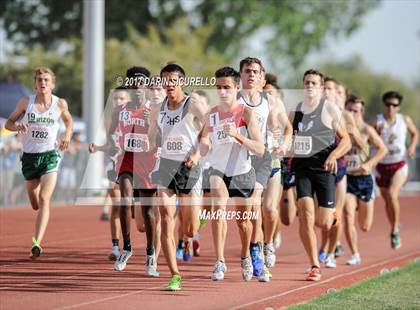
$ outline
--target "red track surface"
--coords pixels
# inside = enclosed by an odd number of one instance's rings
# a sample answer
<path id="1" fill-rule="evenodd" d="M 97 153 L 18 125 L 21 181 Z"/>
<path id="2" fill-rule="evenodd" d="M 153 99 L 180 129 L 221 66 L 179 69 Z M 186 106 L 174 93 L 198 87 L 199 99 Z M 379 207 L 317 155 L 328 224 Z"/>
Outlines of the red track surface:
<path id="1" fill-rule="evenodd" d="M 303 272 L 307 265 L 307 259 L 297 233 L 297 220 L 292 227 L 283 229 L 283 242 L 278 254 L 278 262 L 273 270 L 273 277 L 271 283 L 260 283 L 255 280 L 246 284 L 242 281 L 239 262 L 239 238 L 234 222 L 229 223 L 228 238 L 226 253 L 228 270 L 224 282 L 213 282 L 210 278 L 215 258 L 212 245 L 209 225 L 201 232 L 202 256 L 188 263 L 181 262 L 180 269 L 184 279 L 182 292 L 168 293 L 163 290 L 170 277 L 162 255 L 159 260 L 161 276 L 158 280 L 144 276 L 145 248 L 145 235 L 133 231 L 134 254 L 124 272 L 114 272 L 112 263 L 106 259 L 110 248 L 109 225 L 99 221 L 100 207 L 57 207 L 52 209 L 50 223 L 43 245 L 45 252 L 41 259 L 33 263 L 28 257 L 35 213 L 30 209 L 0 209 L 0 309 L 172 309 L 263 309 L 267 307 L 275 308 L 304 301 L 325 293 L 329 287 L 341 288 L 378 274 L 381 269 L 403 265 L 420 255 L 420 196 L 402 198 L 402 248 L 396 251 L 390 249 L 389 226 L 385 216 L 382 199 L 377 200 L 372 232 L 359 234 L 362 265 L 358 267 L 345 266 L 345 261 L 349 255 L 348 245 L 344 242 L 346 252 L 343 258 L 338 259 L 338 268 L 334 270 L 323 268 L 323 278 L 321 282 L 311 283 L 304 281 Z"/>

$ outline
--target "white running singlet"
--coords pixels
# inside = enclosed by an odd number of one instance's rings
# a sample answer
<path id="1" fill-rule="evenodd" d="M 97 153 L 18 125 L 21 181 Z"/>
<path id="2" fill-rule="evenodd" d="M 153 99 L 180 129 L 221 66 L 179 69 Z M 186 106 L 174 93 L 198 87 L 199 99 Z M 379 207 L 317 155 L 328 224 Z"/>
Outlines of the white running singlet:
<path id="1" fill-rule="evenodd" d="M 52 102 L 50 108 L 43 113 L 37 112 L 35 103 L 36 95 L 29 96 L 29 101 L 28 106 L 22 120 L 23 123 L 28 124 L 28 132 L 23 137 L 23 152 L 28 153 L 42 153 L 56 149 L 57 145 L 57 138 L 62 121 L 61 120 L 61 111 L 58 106 L 59 97 L 52 95 Z"/>
<path id="2" fill-rule="evenodd" d="M 198 144 L 198 134 L 201 131 L 194 127 L 194 115 L 188 112 L 188 102 L 190 97 L 186 97 L 183 103 L 175 110 L 169 110 L 167 98 L 163 101 L 161 110 L 158 117 L 158 126 L 160 130 L 162 139 L 161 152 L 160 157 L 167 159 L 181 162 L 185 160 L 190 151 Z"/>
<path id="3" fill-rule="evenodd" d="M 405 160 L 406 150 L 406 146 L 407 126 L 404 119 L 403 115 L 397 112 L 395 123 L 391 125 L 387 122 L 382 114 L 377 114 L 377 121 L 376 128 L 379 129 L 379 133 L 382 139 L 386 145 L 388 150 L 388 154 L 378 163 L 385 164 L 390 164 L 399 162 Z"/>
<path id="4" fill-rule="evenodd" d="M 226 135 L 223 129 L 224 125 L 229 124 L 234 125 L 240 134 L 244 136 L 248 136 L 245 122 L 242 117 L 245 109 L 245 105 L 239 104 L 230 112 L 222 112 L 217 106 L 212 109 L 209 114 L 209 136 L 212 142 L 212 146 L 211 155 L 208 159 L 212 168 L 218 170 L 228 177 L 244 174 L 250 171 L 251 167 L 251 160 L 247 149 L 232 137 Z"/>

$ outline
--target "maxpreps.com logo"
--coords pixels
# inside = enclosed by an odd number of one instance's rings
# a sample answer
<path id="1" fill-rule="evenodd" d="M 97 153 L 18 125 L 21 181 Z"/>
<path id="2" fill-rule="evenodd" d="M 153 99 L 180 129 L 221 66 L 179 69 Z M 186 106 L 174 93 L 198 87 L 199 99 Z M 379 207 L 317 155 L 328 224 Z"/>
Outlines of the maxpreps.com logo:
<path id="1" fill-rule="evenodd" d="M 31 124 L 39 124 L 50 125 L 54 125 L 55 121 L 53 118 L 49 117 L 42 116 L 36 117 L 36 114 L 34 113 L 29 113 L 27 114 L 28 118 L 28 123 Z"/>

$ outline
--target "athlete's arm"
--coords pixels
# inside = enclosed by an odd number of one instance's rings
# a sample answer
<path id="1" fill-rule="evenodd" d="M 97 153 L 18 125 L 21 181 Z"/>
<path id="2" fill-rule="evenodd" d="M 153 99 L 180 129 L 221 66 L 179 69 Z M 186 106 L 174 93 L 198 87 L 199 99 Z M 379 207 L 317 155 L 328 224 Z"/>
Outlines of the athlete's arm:
<path id="1" fill-rule="evenodd" d="M 65 125 L 66 129 L 64 134 L 61 139 L 59 147 L 60 150 L 66 150 L 69 144 L 73 131 L 73 122 L 72 117 L 68 109 L 68 105 L 65 99 L 60 98 L 58 102 L 58 106 L 61 111 L 61 117 Z"/>
<path id="2" fill-rule="evenodd" d="M 407 126 L 407 128 L 411 136 L 411 141 L 409 146 L 407 149 L 407 154 L 410 159 L 414 158 L 415 152 L 419 137 L 419 133 L 411 118 L 408 116 L 404 116 L 405 121 Z"/>
<path id="3" fill-rule="evenodd" d="M 250 138 L 248 138 L 240 134 L 235 128 L 230 128 L 235 132 L 227 133 L 235 138 L 240 144 L 244 145 L 247 149 L 255 154 L 260 157 L 262 157 L 264 153 L 264 146 L 263 141 L 258 123 L 254 113 L 250 108 L 245 107 L 243 116 L 245 121 L 247 124 L 247 128 Z"/>
<path id="4" fill-rule="evenodd" d="M 158 118 L 162 103 L 160 103 L 152 106 L 149 117 L 148 139 L 149 141 L 149 149 L 154 149 L 156 146 L 157 133 L 158 123 Z"/>
<path id="5" fill-rule="evenodd" d="M 28 105 L 29 99 L 28 97 L 25 97 L 21 98 L 17 105 L 15 109 L 10 115 L 5 124 L 5 128 L 10 131 L 18 131 L 19 133 L 26 134 L 26 133 L 28 129 L 28 125 L 24 123 L 20 123 L 16 124 L 17 119 L 23 114 L 24 114 L 26 110 Z"/>
<path id="6" fill-rule="evenodd" d="M 110 148 L 109 144 L 97 145 L 93 143 L 90 143 L 88 147 L 89 153 L 94 153 L 98 151 L 104 152 L 108 152 Z"/>
<path id="7" fill-rule="evenodd" d="M 208 122 L 206 121 L 203 128 L 201 132 L 199 144 L 200 155 L 205 157 L 211 148 L 211 141 L 209 137 L 208 126 Z"/>
<path id="8" fill-rule="evenodd" d="M 334 150 L 330 154 L 324 164 L 324 169 L 332 173 L 336 173 L 337 169 L 337 159 L 345 155 L 351 148 L 351 141 L 346 129 L 345 130 L 345 125 L 344 121 L 340 116 L 340 112 L 337 106 L 327 103 L 327 110 L 330 114 L 332 127 L 336 131 L 336 135 L 339 137 L 340 141 Z"/>
<path id="9" fill-rule="evenodd" d="M 373 145 L 376 149 L 376 153 L 375 156 L 371 157 L 368 161 L 362 164 L 360 168 L 361 172 L 365 174 L 370 173 L 372 169 L 388 152 L 388 150 L 385 144 L 372 126 L 366 124 L 366 125 L 365 129 L 368 136 L 368 140 L 372 146 Z"/>
<path id="10" fill-rule="evenodd" d="M 205 121 L 205 117 L 207 113 L 208 108 L 199 95 L 195 93 L 191 93 L 190 98 L 190 104 L 189 108 L 191 112 L 200 122 L 202 125 Z"/>
<path id="11" fill-rule="evenodd" d="M 347 126 L 347 131 L 353 140 L 355 144 L 359 149 L 363 149 L 365 146 L 365 144 L 363 140 L 360 132 L 357 126 L 354 118 L 352 114 L 349 112 L 345 110 L 343 113 Z"/>
<path id="12" fill-rule="evenodd" d="M 279 133 L 280 125 L 284 130 L 283 135 L 284 139 L 284 143 L 275 148 L 274 152 L 278 155 L 284 156 L 291 142 L 292 138 L 293 130 L 291 124 L 289 120 L 282 100 L 268 94 L 267 98 L 268 97 L 270 105 L 270 112 L 268 120 L 268 125 L 269 129 L 273 132 L 275 139 Z"/>

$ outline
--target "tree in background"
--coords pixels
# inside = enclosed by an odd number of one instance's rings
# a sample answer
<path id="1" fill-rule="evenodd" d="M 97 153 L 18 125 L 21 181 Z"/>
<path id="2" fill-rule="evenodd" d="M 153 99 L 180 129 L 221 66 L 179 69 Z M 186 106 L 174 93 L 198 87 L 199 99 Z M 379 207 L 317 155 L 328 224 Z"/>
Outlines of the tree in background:
<path id="1" fill-rule="evenodd" d="M 382 103 L 382 94 L 387 91 L 391 90 L 395 90 L 403 94 L 404 98 L 401 110 L 404 113 L 410 115 L 418 128 L 420 128 L 420 117 L 419 113 L 420 99 L 420 90 L 418 86 L 420 81 L 414 82 L 413 85 L 408 85 L 402 81 L 395 78 L 387 74 L 383 74 L 373 73 L 366 64 L 362 61 L 360 57 L 356 56 L 346 61 L 338 63 L 337 62 L 326 63 L 320 66 L 322 72 L 329 76 L 333 77 L 348 87 L 351 92 L 357 96 L 362 97 L 365 101 L 367 105 L 366 109 L 367 117 L 370 118 L 376 114 L 381 112 L 383 108 Z"/>
<path id="2" fill-rule="evenodd" d="M 114 38 L 106 40 L 105 45 L 105 98 L 107 98 L 109 91 L 117 86 L 116 81 L 119 76 L 124 77 L 127 68 L 136 65 L 146 66 L 155 74 L 159 74 L 161 67 L 168 61 L 175 61 L 181 64 L 189 74 L 195 76 L 212 77 L 216 69 L 225 63 L 223 55 L 215 51 L 205 51 L 205 43 L 210 33 L 209 27 L 199 27 L 192 31 L 190 30 L 186 19 L 177 20 L 168 31 L 169 40 L 165 41 L 161 38 L 156 27 L 150 25 L 146 36 L 142 35 L 133 27 L 128 25 L 128 37 L 124 42 Z M 40 66 L 48 66 L 54 71 L 57 77 L 57 82 L 55 92 L 69 101 L 69 107 L 72 113 L 80 116 L 82 111 L 82 90 L 83 80 L 82 43 L 79 38 L 72 38 L 65 42 L 66 50 L 61 52 L 48 50 L 41 47 L 24 50 L 23 55 L 26 59 L 25 63 L 13 66 L 9 65 L 0 68 L 0 81 L 18 80 L 30 89 L 33 89 L 33 69 Z M 10 63 L 14 63 L 12 56 Z"/>
<path id="3" fill-rule="evenodd" d="M 186 18 L 189 24 L 185 35 L 189 36 L 190 31 L 203 27 L 208 27 L 210 33 L 205 42 L 205 52 L 215 50 L 223 54 L 229 62 L 249 44 L 249 39 L 254 36 L 263 37 L 262 43 L 269 60 L 274 66 L 280 57 L 282 62 L 287 62 L 293 67 L 300 65 L 308 53 L 320 47 L 327 36 L 349 35 L 360 26 L 361 19 L 369 11 L 378 5 L 378 0 L 363 1 L 351 0 L 345 1 L 331 0 L 319 1 L 297 0 L 242 0 L 238 1 L 216 0 L 197 1 L 191 0 L 106 0 L 105 5 L 105 30 L 106 38 L 115 38 L 121 41 L 128 39 L 130 35 L 127 24 L 131 24 L 143 36 L 153 25 L 163 42 L 168 42 L 172 39 L 170 29 L 179 18 Z M 24 48 L 40 45 L 47 50 L 55 50 L 61 42 L 75 36 L 81 37 L 82 14 L 83 4 L 81 0 L 66 1 L 46 0 L 1 0 L 0 10 L 8 38 L 16 44 L 16 51 L 21 52 Z"/>

